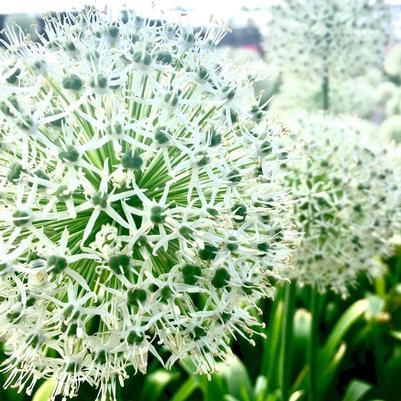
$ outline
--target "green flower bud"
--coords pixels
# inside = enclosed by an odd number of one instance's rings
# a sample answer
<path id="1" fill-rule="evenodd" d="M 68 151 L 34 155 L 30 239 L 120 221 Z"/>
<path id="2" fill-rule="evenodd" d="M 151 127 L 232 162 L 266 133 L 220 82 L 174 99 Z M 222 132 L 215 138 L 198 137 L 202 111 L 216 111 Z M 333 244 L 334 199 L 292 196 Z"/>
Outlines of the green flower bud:
<path id="1" fill-rule="evenodd" d="M 18 68 L 5 80 L 9 83 L 12 84 L 16 84 L 21 73 L 21 69 L 19 68 Z"/>
<path id="2" fill-rule="evenodd" d="M 106 208 L 108 204 L 107 203 L 108 198 L 107 193 L 99 192 L 97 193 L 96 193 L 92 196 L 91 200 L 93 204 L 93 205 L 98 206 L 104 209 L 105 208 Z"/>
<path id="3" fill-rule="evenodd" d="M 226 246 L 227 248 L 230 252 L 234 252 L 238 250 L 239 246 L 237 242 L 237 238 L 233 236 L 229 236 L 228 239 L 227 245 Z"/>
<path id="4" fill-rule="evenodd" d="M 157 224 L 163 224 L 165 220 L 165 216 L 164 214 L 165 212 L 163 208 L 159 206 L 155 206 L 151 208 L 151 219 L 152 223 Z"/>
<path id="5" fill-rule="evenodd" d="M 161 302 L 166 303 L 167 303 L 170 298 L 171 298 L 172 292 L 171 288 L 167 285 L 163 287 L 160 292 L 160 296 Z"/>
<path id="6" fill-rule="evenodd" d="M 127 151 L 123 156 L 121 160 L 121 163 L 124 168 L 129 169 L 139 170 L 142 166 L 143 164 L 143 160 L 141 156 L 139 155 L 138 151 L 134 151 L 130 150 L 132 151 Z"/>
<path id="7" fill-rule="evenodd" d="M 222 142 L 222 136 L 215 131 L 216 130 L 213 130 L 208 133 L 208 143 L 210 147 L 214 147 L 220 145 Z"/>
<path id="8" fill-rule="evenodd" d="M 30 213 L 26 211 L 16 210 L 12 215 L 14 225 L 17 227 L 20 227 L 28 225 L 31 221 L 31 217 Z"/>
<path id="9" fill-rule="evenodd" d="M 121 274 L 121 272 L 123 272 L 127 271 L 130 266 L 130 259 L 127 255 L 123 254 L 119 254 L 121 255 L 117 255 L 110 257 L 108 264 L 108 265 L 113 272 L 117 274 Z"/>
<path id="10" fill-rule="evenodd" d="M 67 186 L 63 185 L 62 185 L 58 187 L 55 192 L 55 195 L 59 201 L 65 201 L 70 198 L 72 194 L 71 191 L 69 191 Z"/>
<path id="11" fill-rule="evenodd" d="M 188 285 L 193 285 L 197 283 L 198 279 L 202 276 L 202 272 L 200 267 L 195 265 L 188 264 L 184 264 L 182 268 L 182 272 L 184 283 Z"/>
<path id="12" fill-rule="evenodd" d="M 229 282 L 231 277 L 227 269 L 222 267 L 217 269 L 214 276 L 212 280 L 212 285 L 216 288 L 223 288 L 227 286 Z"/>
<path id="13" fill-rule="evenodd" d="M 198 253 L 200 258 L 205 261 L 209 261 L 215 259 L 216 256 L 218 252 L 218 248 L 214 246 L 209 244 L 205 244 L 204 248 L 200 250 L 199 251 Z"/>
<path id="14" fill-rule="evenodd" d="M 139 302 L 140 303 L 144 303 L 145 302 L 147 298 L 147 294 L 145 290 L 143 289 L 130 289 L 128 293 L 127 299 L 128 305 L 133 306 L 137 306 Z"/>
<path id="15" fill-rule="evenodd" d="M 74 163 L 78 161 L 80 155 L 76 148 L 71 145 L 67 145 L 65 149 L 59 152 L 59 158 L 64 162 L 68 161 L 69 162 Z"/>
<path id="16" fill-rule="evenodd" d="M 163 145 L 169 142 L 169 138 L 167 129 L 163 127 L 159 127 L 156 129 L 155 138 L 155 139 L 159 145 Z"/>
<path id="17" fill-rule="evenodd" d="M 247 209 L 245 205 L 240 204 L 236 204 L 232 209 L 233 213 L 234 211 L 235 218 L 234 216 L 235 221 L 239 222 L 243 222 L 246 218 L 247 214 Z"/>
<path id="18" fill-rule="evenodd" d="M 17 162 L 15 162 L 11 164 L 8 175 L 7 176 L 7 180 L 10 182 L 15 183 L 20 179 L 22 171 L 23 173 L 24 171 L 24 170 L 21 164 Z"/>
<path id="19" fill-rule="evenodd" d="M 242 179 L 240 171 L 236 169 L 233 169 L 228 173 L 227 178 L 230 182 L 234 184 L 238 184 L 241 180 Z"/>
<path id="20" fill-rule="evenodd" d="M 143 334 L 138 334 L 137 332 L 133 331 L 131 331 L 127 337 L 127 343 L 130 345 L 138 345 L 142 343 L 144 341 L 145 337 Z"/>
<path id="21" fill-rule="evenodd" d="M 209 160 L 208 154 L 204 151 L 202 151 L 195 154 L 196 165 L 199 167 L 203 167 L 207 165 L 208 164 L 210 159 Z"/>
<path id="22" fill-rule="evenodd" d="M 172 60 L 172 56 L 171 56 L 170 52 L 166 51 L 160 51 L 158 54 L 156 59 L 157 61 L 162 63 L 163 64 L 171 64 Z"/>
<path id="23" fill-rule="evenodd" d="M 66 269 L 68 265 L 67 258 L 54 255 L 50 256 L 47 262 L 48 265 L 51 271 L 55 273 L 59 273 Z"/>
<path id="24" fill-rule="evenodd" d="M 268 243 L 261 243 L 257 244 L 257 249 L 262 252 L 265 253 L 267 253 L 270 247 Z"/>
<path id="25" fill-rule="evenodd" d="M 62 84 L 65 89 L 73 90 L 74 91 L 78 91 L 82 89 L 83 85 L 83 81 L 75 74 L 70 74 L 63 79 Z"/>

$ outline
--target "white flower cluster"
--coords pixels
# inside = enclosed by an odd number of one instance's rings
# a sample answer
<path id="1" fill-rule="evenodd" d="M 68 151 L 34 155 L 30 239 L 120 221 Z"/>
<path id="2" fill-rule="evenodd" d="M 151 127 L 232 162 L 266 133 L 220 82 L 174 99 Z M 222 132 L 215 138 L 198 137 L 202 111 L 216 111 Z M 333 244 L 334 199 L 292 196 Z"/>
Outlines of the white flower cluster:
<path id="1" fill-rule="evenodd" d="M 216 362 L 230 355 L 229 340 L 237 335 L 250 339 L 258 322 L 254 315 L 258 299 L 273 295 L 273 283 L 287 278 L 293 237 L 286 195 L 279 185 L 282 169 L 290 154 L 280 127 L 272 126 L 254 98 L 252 84 L 229 69 L 221 58 L 216 57 L 215 46 L 225 32 L 217 25 L 197 31 L 175 24 L 151 21 L 129 14 L 123 22 L 91 9 L 82 14 L 46 19 L 46 34 L 37 45 L 16 31 L 10 33 L 8 51 L 0 61 L 0 145 L 0 335 L 6 340 L 5 349 L 9 356 L 2 368 L 10 373 L 6 384 L 30 391 L 39 378 L 56 377 L 57 383 L 52 396 L 74 397 L 83 381 L 99 387 L 99 400 L 115 400 L 116 383 L 125 380 L 127 366 L 145 373 L 149 352 L 168 368 L 184 356 L 193 359 L 199 373 L 213 372 Z"/>
<path id="2" fill-rule="evenodd" d="M 392 150 L 392 146 L 372 138 L 365 130 L 364 124 L 356 119 L 332 117 L 324 114 L 305 114 L 294 120 L 292 128 L 295 141 L 303 141 L 306 158 L 297 163 L 289 164 L 288 184 L 291 192 L 295 197 L 295 214 L 299 231 L 302 235 L 301 244 L 294 259 L 294 277 L 302 285 L 312 285 L 322 292 L 329 289 L 346 296 L 348 292 L 348 288 L 354 284 L 360 272 L 372 278 L 380 273 L 380 265 L 373 260 L 374 256 L 390 254 L 391 249 L 390 240 L 400 228 L 401 216 L 401 186 L 398 178 L 401 171 L 401 167 L 399 150 Z"/>
<path id="3" fill-rule="evenodd" d="M 388 40 L 390 23 L 390 14 L 384 0 L 284 0 L 271 7 L 272 20 L 269 25 L 267 40 L 268 61 L 279 68 L 284 73 L 288 72 L 307 77 L 335 77 L 354 76 L 363 73 L 367 67 L 377 66 L 381 68 L 385 47 Z"/>

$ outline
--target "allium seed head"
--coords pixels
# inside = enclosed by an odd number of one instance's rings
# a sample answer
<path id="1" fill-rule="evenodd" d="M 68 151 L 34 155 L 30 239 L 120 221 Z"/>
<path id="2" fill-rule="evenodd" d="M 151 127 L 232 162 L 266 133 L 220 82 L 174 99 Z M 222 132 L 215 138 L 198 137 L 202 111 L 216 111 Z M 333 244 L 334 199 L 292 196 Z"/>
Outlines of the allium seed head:
<path id="1" fill-rule="evenodd" d="M 131 15 L 122 23 L 91 9 L 80 15 L 48 19 L 45 24 L 46 34 L 37 45 L 16 32 L 8 34 L 8 51 L 1 58 L 0 184 L 3 196 L 0 201 L 0 336 L 5 337 L 8 356 L 3 369 L 10 372 L 7 384 L 31 390 L 37 379 L 54 376 L 58 381 L 52 396 L 75 396 L 82 381 L 99 387 L 99 400 L 115 400 L 116 383 L 125 380 L 128 366 L 145 373 L 150 353 L 168 368 L 185 356 L 193 359 L 199 374 L 213 371 L 216 363 L 230 355 L 229 339 L 235 335 L 250 338 L 258 321 L 252 314 L 260 297 L 273 296 L 273 283 L 287 278 L 293 236 L 285 193 L 279 183 L 288 154 L 281 128 L 271 125 L 262 111 L 255 120 L 252 112 L 257 104 L 250 81 L 230 69 L 227 63 L 216 55 L 215 48 L 224 31 L 219 25 L 197 31 L 163 22 L 159 24 Z"/>

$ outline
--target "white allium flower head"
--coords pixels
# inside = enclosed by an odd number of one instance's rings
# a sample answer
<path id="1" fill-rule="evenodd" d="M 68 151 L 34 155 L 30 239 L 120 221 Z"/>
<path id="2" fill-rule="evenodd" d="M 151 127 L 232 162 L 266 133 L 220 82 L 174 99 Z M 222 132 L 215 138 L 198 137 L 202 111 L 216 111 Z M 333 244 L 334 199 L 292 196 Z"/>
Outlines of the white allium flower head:
<path id="1" fill-rule="evenodd" d="M 383 61 L 385 46 L 388 41 L 390 25 L 390 14 L 384 0 L 284 0 L 271 7 L 272 18 L 269 27 L 266 45 L 267 49 L 269 62 L 276 66 L 283 72 L 291 72 L 301 76 L 316 77 L 354 76 L 363 73 L 367 67 L 377 66 L 381 67 Z"/>
<path id="2" fill-rule="evenodd" d="M 291 192 L 294 196 L 295 212 L 299 232 L 302 233 L 301 244 L 294 258 L 294 275 L 299 284 L 313 286 L 320 291 L 332 290 L 345 296 L 360 274 L 374 277 L 381 273 L 380 265 L 373 259 L 377 255 L 389 255 L 393 249 L 390 244 L 392 237 L 399 231 L 401 219 L 400 149 L 393 150 L 394 146 L 372 136 L 363 121 L 344 116 L 334 117 L 323 114 L 305 114 L 294 120 L 289 126 L 293 133 L 295 141 L 304 143 L 306 157 L 298 162 L 289 164 L 288 184 Z"/>
<path id="3" fill-rule="evenodd" d="M 37 45 L 15 30 L 8 35 L 9 48 L 0 61 L 0 134 L 0 233 L 0 336 L 5 337 L 8 356 L 3 369 L 9 372 L 7 384 L 30 391 L 39 378 L 54 377 L 58 380 L 52 396 L 74 397 L 83 381 L 99 387 L 99 400 L 115 400 L 116 383 L 125 381 L 128 366 L 145 373 L 150 353 L 168 368 L 185 356 L 193 360 L 199 373 L 213 372 L 216 363 L 230 355 L 230 339 L 238 335 L 250 339 L 258 322 L 254 315 L 259 298 L 273 295 L 273 283 L 286 279 L 294 235 L 285 191 L 280 186 L 284 163 L 291 157 L 281 128 L 270 124 L 253 95 L 252 83 L 230 68 L 223 58 L 216 56 L 215 48 L 225 31 L 214 24 L 199 31 L 163 22 L 156 23 L 128 13 L 126 21 L 116 21 L 106 14 L 90 9 L 79 15 L 46 19 L 46 34 Z"/>

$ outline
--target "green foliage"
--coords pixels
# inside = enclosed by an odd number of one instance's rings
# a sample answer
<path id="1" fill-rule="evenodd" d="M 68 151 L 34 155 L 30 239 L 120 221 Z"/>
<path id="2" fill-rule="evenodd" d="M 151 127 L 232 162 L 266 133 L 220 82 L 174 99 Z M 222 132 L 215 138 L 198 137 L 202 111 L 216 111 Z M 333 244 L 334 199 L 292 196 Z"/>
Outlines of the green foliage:
<path id="1" fill-rule="evenodd" d="M 56 384 L 56 383 L 54 379 L 49 379 L 44 382 L 38 389 L 35 394 L 32 401 L 46 401 L 50 398 Z"/>

